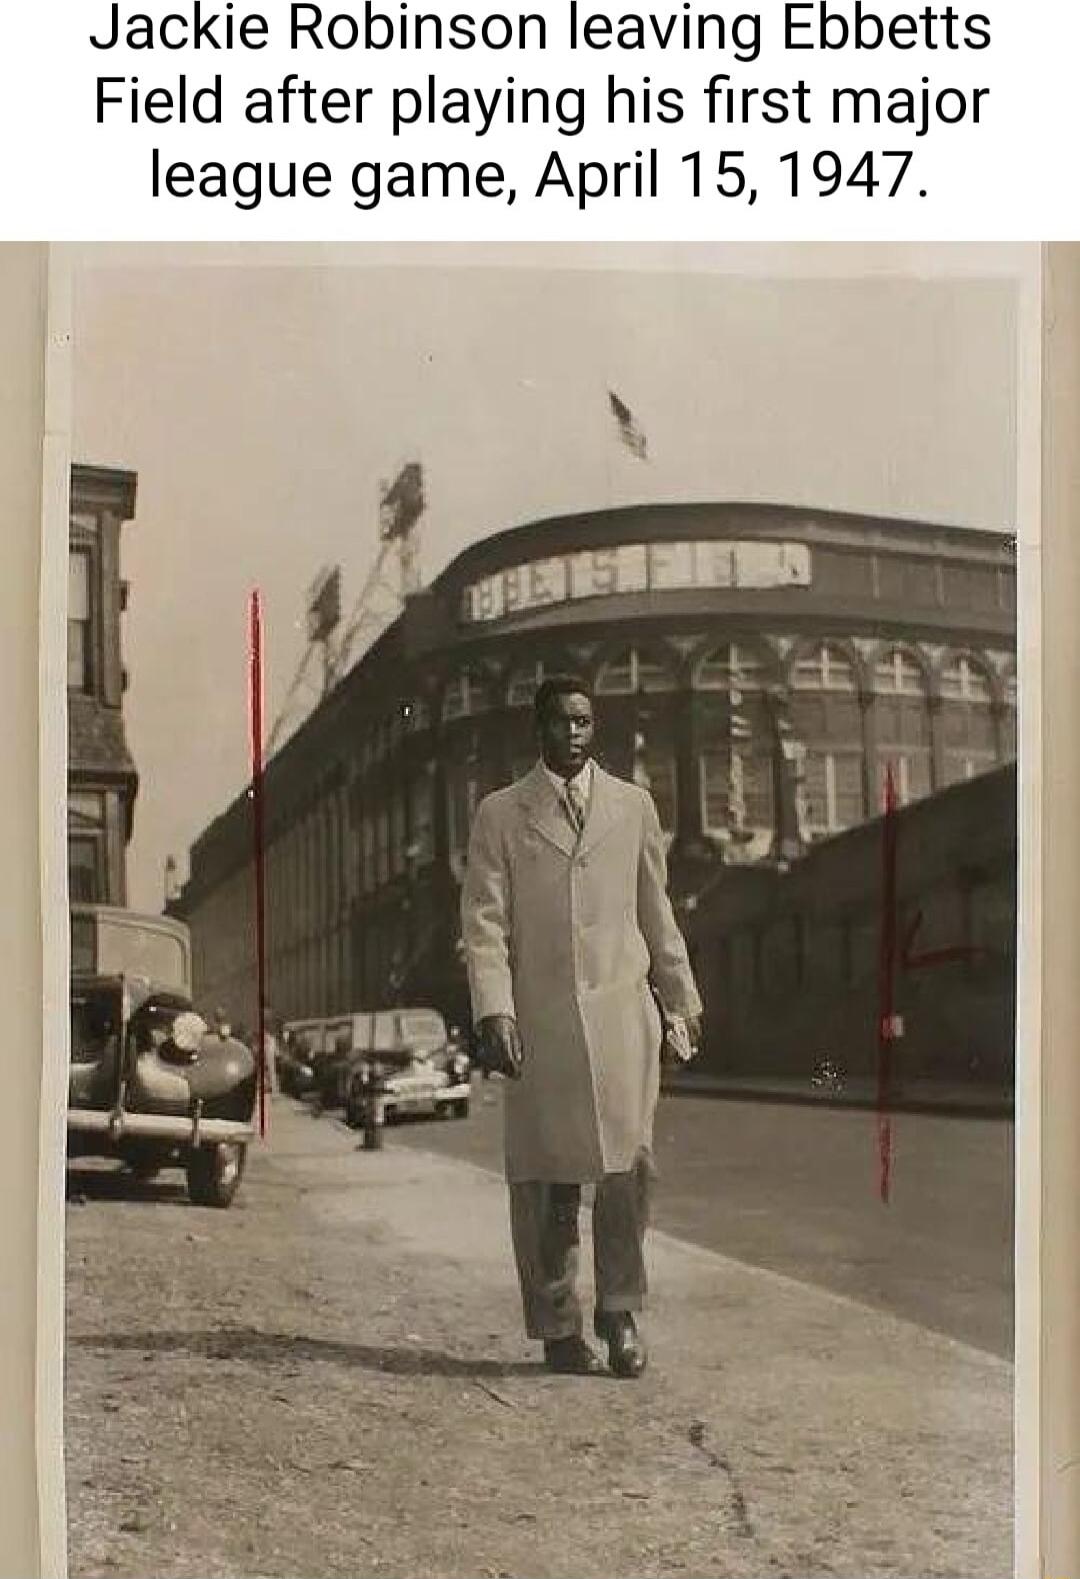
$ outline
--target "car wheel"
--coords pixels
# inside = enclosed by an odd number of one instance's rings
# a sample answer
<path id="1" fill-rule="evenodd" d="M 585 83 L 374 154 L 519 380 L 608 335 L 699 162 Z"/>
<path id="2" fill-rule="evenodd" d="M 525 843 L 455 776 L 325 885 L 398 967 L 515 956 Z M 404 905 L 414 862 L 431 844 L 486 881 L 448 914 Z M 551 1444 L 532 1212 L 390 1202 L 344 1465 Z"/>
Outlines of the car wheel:
<path id="1" fill-rule="evenodd" d="M 462 1098 L 456 1100 L 453 1105 L 454 1117 L 463 1119 L 468 1116 L 470 1108 L 469 1098 Z"/>
<path id="2" fill-rule="evenodd" d="M 222 1209 L 230 1206 L 239 1186 L 246 1160 L 246 1145 L 235 1142 L 222 1142 L 215 1145 L 201 1147 L 192 1153 L 187 1164 L 187 1179 L 189 1198 L 193 1204 Z"/>

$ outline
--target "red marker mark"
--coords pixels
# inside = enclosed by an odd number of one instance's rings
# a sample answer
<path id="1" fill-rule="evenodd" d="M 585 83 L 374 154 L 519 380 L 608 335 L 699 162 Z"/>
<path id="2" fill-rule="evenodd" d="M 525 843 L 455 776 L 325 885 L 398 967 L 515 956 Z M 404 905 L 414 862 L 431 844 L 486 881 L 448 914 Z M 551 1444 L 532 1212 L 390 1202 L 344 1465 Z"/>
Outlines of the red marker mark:
<path id="1" fill-rule="evenodd" d="M 249 681 L 251 760 L 251 794 L 253 818 L 255 890 L 255 927 L 257 995 L 257 1047 L 256 1060 L 260 1135 L 265 1138 L 267 1126 L 266 1078 L 265 971 L 265 853 L 263 803 L 263 690 L 261 598 L 257 589 L 251 593 L 249 609 Z"/>
<path id="2" fill-rule="evenodd" d="M 921 910 L 916 913 L 906 935 L 901 956 L 902 967 L 906 971 L 959 962 L 984 960 L 990 957 L 990 951 L 969 945 L 961 945 L 914 953 L 914 942 L 923 922 L 923 914 Z"/>
<path id="3" fill-rule="evenodd" d="M 889 1203 L 893 1149 L 892 1120 L 891 1116 L 892 1050 L 897 1030 L 895 1007 L 898 954 L 897 945 L 897 818 L 898 801 L 893 765 L 890 761 L 886 766 L 884 802 L 881 932 L 879 958 L 877 1121 L 879 1176 L 879 1194 L 882 1202 Z"/>
<path id="4" fill-rule="evenodd" d="M 881 929 L 879 963 L 877 1119 L 880 1200 L 889 1203 L 893 1154 L 892 1105 L 893 1048 L 903 1031 L 895 1009 L 897 973 L 990 957 L 989 951 L 965 944 L 915 953 L 914 943 L 923 921 L 922 911 L 917 911 L 903 938 L 899 940 L 898 871 L 898 798 L 893 763 L 886 764 L 884 800 Z"/>

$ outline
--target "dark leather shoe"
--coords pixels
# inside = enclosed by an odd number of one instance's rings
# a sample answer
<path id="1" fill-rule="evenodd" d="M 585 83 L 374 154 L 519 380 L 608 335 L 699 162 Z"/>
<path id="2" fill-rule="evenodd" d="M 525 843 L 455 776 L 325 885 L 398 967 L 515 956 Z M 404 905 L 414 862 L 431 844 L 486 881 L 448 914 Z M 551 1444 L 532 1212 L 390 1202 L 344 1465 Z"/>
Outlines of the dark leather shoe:
<path id="1" fill-rule="evenodd" d="M 571 1335 L 566 1337 L 544 1341 L 544 1359 L 548 1369 L 559 1374 L 570 1375 L 597 1375 L 602 1373 L 604 1368 L 601 1359 L 580 1335 Z"/>
<path id="2" fill-rule="evenodd" d="M 647 1350 L 636 1326 L 633 1315 L 628 1312 L 609 1313 L 597 1311 L 594 1321 L 595 1334 L 607 1343 L 610 1370 L 618 1377 L 632 1379 L 640 1376 L 647 1365 Z"/>

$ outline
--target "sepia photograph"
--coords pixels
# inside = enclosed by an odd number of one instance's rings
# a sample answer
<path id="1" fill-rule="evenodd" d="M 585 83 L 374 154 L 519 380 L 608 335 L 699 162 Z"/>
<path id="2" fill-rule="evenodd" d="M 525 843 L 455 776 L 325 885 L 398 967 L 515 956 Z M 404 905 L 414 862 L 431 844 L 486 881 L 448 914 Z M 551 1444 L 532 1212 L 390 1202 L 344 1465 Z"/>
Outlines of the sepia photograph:
<path id="1" fill-rule="evenodd" d="M 67 861 L 71 956 L 65 1224 L 64 1453 L 72 1579 L 603 1579 L 928 1575 L 992 1579 L 1012 1570 L 1014 1531 L 1014 1169 L 1022 266 L 1016 246 L 554 245 L 132 246 L 70 248 L 72 402 L 67 613 Z"/>

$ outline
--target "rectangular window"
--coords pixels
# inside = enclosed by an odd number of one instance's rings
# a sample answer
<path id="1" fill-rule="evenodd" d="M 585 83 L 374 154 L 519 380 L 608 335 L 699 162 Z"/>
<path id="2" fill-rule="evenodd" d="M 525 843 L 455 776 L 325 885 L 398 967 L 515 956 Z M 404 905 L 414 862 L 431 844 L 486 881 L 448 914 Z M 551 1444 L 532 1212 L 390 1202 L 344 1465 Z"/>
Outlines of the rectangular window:
<path id="1" fill-rule="evenodd" d="M 831 826 L 837 829 L 845 829 L 861 823 L 864 816 L 863 776 L 861 754 L 848 753 L 833 755 L 833 797 Z"/>
<path id="2" fill-rule="evenodd" d="M 92 835 L 71 833 L 68 840 L 69 866 L 69 895 L 71 901 L 94 903 L 103 901 L 102 847 L 100 839 Z"/>
<path id="3" fill-rule="evenodd" d="M 702 826 L 707 833 L 718 834 L 728 828 L 729 776 L 727 754 L 716 751 L 703 751 L 700 758 Z"/>
<path id="4" fill-rule="evenodd" d="M 804 830 L 812 836 L 838 832 L 863 821 L 862 754 L 811 751 L 807 752 L 802 788 Z"/>
<path id="5" fill-rule="evenodd" d="M 92 689 L 91 646 L 90 555 L 88 550 L 74 549 L 69 552 L 69 590 L 67 623 L 68 689 L 85 693 Z"/>
<path id="6" fill-rule="evenodd" d="M 70 931 L 71 941 L 71 953 L 70 964 L 72 972 L 94 972 L 97 968 L 97 941 L 95 921 L 93 915 L 72 915 Z"/>
<path id="7" fill-rule="evenodd" d="M 105 820 L 104 797 L 99 793 L 71 793 L 68 798 L 69 899 L 79 902 L 102 902 L 106 900 L 105 848 Z"/>
<path id="8" fill-rule="evenodd" d="M 883 752 L 879 760 L 879 790 L 877 811 L 885 807 L 886 777 L 889 763 L 893 766 L 895 792 L 898 804 L 907 805 L 930 794 L 931 769 L 929 749 L 896 751 L 891 748 Z"/>
<path id="9" fill-rule="evenodd" d="M 742 757 L 743 797 L 747 827 L 754 829 L 771 829 L 775 823 L 775 809 L 773 765 L 768 757 L 752 754 Z"/>
<path id="10" fill-rule="evenodd" d="M 808 751 L 806 755 L 802 783 L 802 806 L 805 829 L 808 834 L 821 834 L 829 829 L 828 786 L 828 758 L 819 752 Z"/>
<path id="11" fill-rule="evenodd" d="M 772 830 L 775 825 L 775 801 L 773 763 L 767 755 L 737 750 L 730 755 L 719 751 L 703 752 L 700 761 L 703 828 L 708 832 L 716 834 L 729 830 Z"/>

